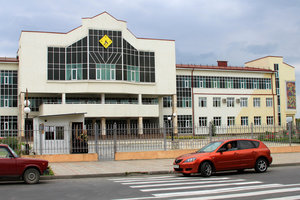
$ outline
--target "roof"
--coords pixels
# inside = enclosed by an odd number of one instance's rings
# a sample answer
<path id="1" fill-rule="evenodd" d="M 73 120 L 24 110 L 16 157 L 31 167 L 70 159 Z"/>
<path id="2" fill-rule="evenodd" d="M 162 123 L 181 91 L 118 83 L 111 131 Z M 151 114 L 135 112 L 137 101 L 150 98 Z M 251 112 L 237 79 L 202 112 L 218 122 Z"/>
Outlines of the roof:
<path id="1" fill-rule="evenodd" d="M 273 72 L 273 70 L 269 69 L 254 67 L 242 67 L 224 66 L 216 66 L 210 65 L 212 66 L 206 65 L 199 65 L 181 64 L 176 64 L 176 68 L 191 69 L 197 69 L 202 70 L 200 69 L 206 70 L 210 70 L 210 69 L 214 70 L 218 70 L 239 71 L 246 71 L 261 72 L 259 71 L 266 72 Z"/>
<path id="2" fill-rule="evenodd" d="M 269 57 L 278 58 L 284 58 L 281 56 L 264 56 L 266 57 L 257 58 L 257 59 L 246 62 L 245 64 L 259 60 L 264 59 Z"/>
<path id="3" fill-rule="evenodd" d="M 13 63 L 17 63 L 20 61 L 16 58 L 8 57 L 0 57 L 0 62 Z"/>

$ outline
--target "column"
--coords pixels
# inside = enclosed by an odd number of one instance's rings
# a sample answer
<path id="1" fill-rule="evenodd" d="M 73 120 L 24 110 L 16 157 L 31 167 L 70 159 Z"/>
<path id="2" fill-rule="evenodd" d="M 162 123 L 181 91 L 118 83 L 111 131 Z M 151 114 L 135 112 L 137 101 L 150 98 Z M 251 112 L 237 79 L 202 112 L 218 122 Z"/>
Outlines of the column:
<path id="1" fill-rule="evenodd" d="M 106 118 L 101 118 L 101 137 L 106 137 Z"/>
<path id="2" fill-rule="evenodd" d="M 62 93 L 62 104 L 66 104 L 66 94 L 64 93 Z"/>
<path id="3" fill-rule="evenodd" d="M 143 135 L 143 117 L 139 117 L 138 120 L 138 133 L 139 135 Z"/>
<path id="4" fill-rule="evenodd" d="M 18 136 L 23 137 L 25 136 L 24 129 L 25 131 L 25 120 L 24 105 L 25 97 L 25 93 L 21 92 L 20 94 L 19 101 L 19 114 L 18 118 L 19 124 L 19 131 Z"/>
<path id="5" fill-rule="evenodd" d="M 101 94 L 101 104 L 105 104 L 105 94 Z"/>
<path id="6" fill-rule="evenodd" d="M 178 135 L 178 122 L 177 107 L 177 96 L 176 94 L 172 96 L 172 111 L 173 125 L 174 135 Z"/>
<path id="7" fill-rule="evenodd" d="M 164 120 L 163 117 L 163 97 L 159 97 L 158 99 L 159 113 L 159 123 L 160 127 L 163 127 Z"/>
<path id="8" fill-rule="evenodd" d="M 142 94 L 138 94 L 138 105 L 142 105 Z"/>

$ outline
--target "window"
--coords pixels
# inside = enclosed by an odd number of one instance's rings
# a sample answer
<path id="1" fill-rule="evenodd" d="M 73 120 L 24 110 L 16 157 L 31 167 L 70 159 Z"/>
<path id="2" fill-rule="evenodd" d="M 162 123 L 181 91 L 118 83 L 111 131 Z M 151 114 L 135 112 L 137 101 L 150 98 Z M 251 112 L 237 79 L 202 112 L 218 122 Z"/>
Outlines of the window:
<path id="1" fill-rule="evenodd" d="M 9 107 L 9 100 L 10 99 L 6 98 L 4 100 L 4 107 Z"/>
<path id="2" fill-rule="evenodd" d="M 232 97 L 228 97 L 227 100 L 227 107 L 234 107 L 234 98 Z"/>
<path id="3" fill-rule="evenodd" d="M 241 119 L 241 125 L 244 126 L 248 126 L 248 116 L 242 116 Z"/>
<path id="4" fill-rule="evenodd" d="M 199 97 L 199 107 L 207 107 L 207 98 L 205 97 Z"/>
<path id="5" fill-rule="evenodd" d="M 221 117 L 213 117 L 213 124 L 216 126 L 221 126 Z"/>
<path id="6" fill-rule="evenodd" d="M 203 88 L 203 80 L 200 80 L 199 83 L 199 88 Z"/>
<path id="7" fill-rule="evenodd" d="M 84 79 L 82 77 L 82 65 L 80 64 L 69 64 L 67 65 L 66 76 L 67 76 L 66 79 L 69 80 L 80 80 Z"/>
<path id="8" fill-rule="evenodd" d="M 4 130 L 9 130 L 9 122 L 4 122 Z"/>
<path id="9" fill-rule="evenodd" d="M 248 107 L 248 98 L 243 98 L 245 97 L 241 98 L 240 99 L 240 107 Z"/>
<path id="10" fill-rule="evenodd" d="M 189 80 L 185 80 L 184 82 L 184 86 L 185 88 L 189 88 Z"/>
<path id="11" fill-rule="evenodd" d="M 46 126 L 45 129 L 45 140 L 54 140 L 54 127 L 52 126 Z"/>
<path id="12" fill-rule="evenodd" d="M 6 75 L 4 77 L 4 84 L 7 85 L 9 84 L 9 77 L 10 76 Z"/>
<path id="13" fill-rule="evenodd" d="M 172 97 L 170 96 L 166 97 L 164 97 L 163 100 L 163 107 L 172 107 Z"/>
<path id="14" fill-rule="evenodd" d="M 257 80 L 254 80 L 253 83 L 253 89 L 258 89 L 258 84 Z"/>
<path id="15" fill-rule="evenodd" d="M 254 125 L 257 126 L 261 125 L 261 117 L 259 116 L 254 116 Z"/>
<path id="16" fill-rule="evenodd" d="M 227 88 L 233 88 L 233 81 L 229 80 L 227 82 Z"/>
<path id="17" fill-rule="evenodd" d="M 266 98 L 266 107 L 272 107 L 273 105 L 273 99 L 271 98 Z"/>
<path id="18" fill-rule="evenodd" d="M 251 141 L 243 140 L 238 141 L 239 143 L 239 149 L 242 149 L 240 150 L 245 149 L 249 149 L 256 148 L 256 145 Z"/>
<path id="19" fill-rule="evenodd" d="M 231 116 L 227 117 L 227 125 L 230 126 L 234 126 L 235 124 L 235 117 Z"/>
<path id="20" fill-rule="evenodd" d="M 0 147 L 0 158 L 9 158 L 10 154 L 6 148 L 2 147 Z"/>
<path id="21" fill-rule="evenodd" d="M 56 129 L 56 138 L 55 136 L 56 140 L 64 140 L 64 127 L 62 126 L 57 126 Z"/>
<path id="22" fill-rule="evenodd" d="M 271 89 L 271 81 L 270 80 L 266 80 L 266 89 Z M 276 73 L 277 73 L 277 72 L 276 71 Z"/>
<path id="23" fill-rule="evenodd" d="M 266 118 L 267 122 L 267 125 L 273 125 L 274 123 L 274 121 L 273 116 L 267 116 L 267 120 Z"/>
<path id="24" fill-rule="evenodd" d="M 213 97 L 213 107 L 221 107 L 221 98 L 219 97 Z"/>
<path id="25" fill-rule="evenodd" d="M 127 66 L 127 80 L 129 81 L 136 82 L 140 82 L 140 78 L 139 74 L 140 76 L 139 68 L 136 66 Z M 114 71 L 112 71 L 111 74 L 114 74 Z M 113 78 L 112 80 L 114 80 Z"/>
<path id="26" fill-rule="evenodd" d="M 253 107 L 260 107 L 260 98 L 253 98 Z"/>
<path id="27" fill-rule="evenodd" d="M 245 87 L 245 82 L 243 80 L 239 83 L 241 83 L 240 86 L 241 84 L 241 89 L 244 89 Z"/>
<path id="28" fill-rule="evenodd" d="M 199 126 L 202 127 L 206 127 L 207 125 L 207 117 L 199 117 Z"/>

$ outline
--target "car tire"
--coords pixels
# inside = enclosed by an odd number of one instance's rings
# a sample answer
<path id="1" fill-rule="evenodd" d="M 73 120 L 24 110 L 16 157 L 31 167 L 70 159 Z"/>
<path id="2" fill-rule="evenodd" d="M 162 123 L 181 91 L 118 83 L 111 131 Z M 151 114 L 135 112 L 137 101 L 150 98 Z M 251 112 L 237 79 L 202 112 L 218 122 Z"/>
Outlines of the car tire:
<path id="1" fill-rule="evenodd" d="M 258 173 L 262 173 L 266 171 L 267 171 L 268 165 L 267 160 L 264 158 L 259 158 L 256 162 L 255 167 L 255 171 Z"/>
<path id="2" fill-rule="evenodd" d="M 40 174 L 38 170 L 34 168 L 30 168 L 28 169 L 24 172 L 23 179 L 25 182 L 25 183 L 29 184 L 33 184 L 38 183 L 40 178 Z"/>
<path id="3" fill-rule="evenodd" d="M 211 163 L 210 163 L 206 161 L 207 162 L 203 162 L 200 166 L 200 170 L 201 176 L 206 177 L 207 177 L 211 176 L 213 171 L 213 167 L 212 167 Z"/>

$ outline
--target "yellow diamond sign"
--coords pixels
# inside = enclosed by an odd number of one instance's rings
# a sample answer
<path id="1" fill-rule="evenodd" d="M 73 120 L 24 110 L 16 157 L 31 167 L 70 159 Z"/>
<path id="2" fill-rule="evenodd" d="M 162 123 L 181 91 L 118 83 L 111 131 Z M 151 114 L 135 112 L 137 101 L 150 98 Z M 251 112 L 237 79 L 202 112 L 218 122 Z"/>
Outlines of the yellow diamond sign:
<path id="1" fill-rule="evenodd" d="M 105 35 L 98 41 L 106 48 L 107 48 L 111 45 L 112 41 L 107 35 Z"/>

